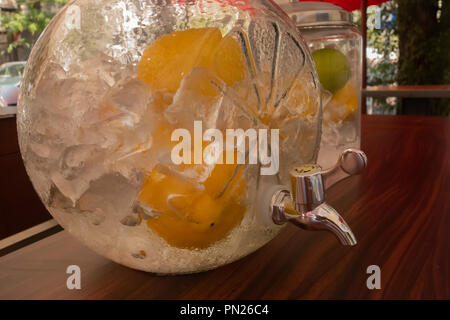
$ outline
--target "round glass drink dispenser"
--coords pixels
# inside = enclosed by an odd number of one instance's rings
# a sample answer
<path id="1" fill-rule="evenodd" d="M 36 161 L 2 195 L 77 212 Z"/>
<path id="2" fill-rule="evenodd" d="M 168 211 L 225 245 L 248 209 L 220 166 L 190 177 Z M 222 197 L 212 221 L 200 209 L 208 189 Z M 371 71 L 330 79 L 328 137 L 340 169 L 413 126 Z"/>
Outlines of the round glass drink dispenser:
<path id="1" fill-rule="evenodd" d="M 318 162 L 323 168 L 331 167 L 340 153 L 347 148 L 360 148 L 360 116 L 362 72 L 362 36 L 352 21 L 352 14 L 333 4 L 321 2 L 296 2 L 280 3 L 281 7 L 293 20 L 310 47 L 317 69 L 323 91 L 323 115 L 322 138 Z"/>
<path id="2" fill-rule="evenodd" d="M 17 123 L 21 153 L 29 176 L 39 196 L 49 211 L 66 230 L 101 255 L 132 268 L 163 274 L 198 272 L 218 267 L 248 255 L 275 237 L 288 221 L 306 230 L 327 230 L 333 232 L 344 245 L 354 245 L 356 241 L 349 227 L 335 210 L 326 204 L 325 191 L 338 181 L 360 172 L 367 165 L 364 153 L 348 149 L 340 155 L 333 155 L 334 169 L 322 171 L 317 164 L 322 124 L 321 91 L 312 56 L 293 22 L 271 1 L 174 0 L 158 1 L 130 0 L 75 0 L 69 2 L 55 17 L 36 43 L 28 60 L 19 98 Z M 327 121 L 340 130 L 357 130 L 358 112 L 356 103 L 346 101 L 344 114 L 329 113 Z M 356 98 L 357 79 L 349 75 L 345 85 L 333 91 L 334 100 Z M 333 43 L 347 54 L 342 61 L 358 60 L 356 47 L 343 36 Z M 341 73 L 357 74 L 350 63 Z M 356 49 L 354 59 L 347 56 Z"/>

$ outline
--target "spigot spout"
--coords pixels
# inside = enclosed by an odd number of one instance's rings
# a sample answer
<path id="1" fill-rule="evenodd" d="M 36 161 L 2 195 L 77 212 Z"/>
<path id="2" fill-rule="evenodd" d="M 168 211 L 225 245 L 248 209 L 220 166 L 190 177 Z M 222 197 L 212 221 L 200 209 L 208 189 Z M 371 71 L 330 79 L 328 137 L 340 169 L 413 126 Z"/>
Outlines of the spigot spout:
<path id="1" fill-rule="evenodd" d="M 280 225 L 289 222 L 305 230 L 319 231 L 320 230 L 332 232 L 338 239 L 342 245 L 354 246 L 357 242 L 355 237 L 349 226 L 334 208 L 325 203 L 322 204 L 314 209 L 313 211 L 304 213 L 299 213 L 295 208 L 291 197 L 289 191 L 285 190 L 281 190 L 273 197 L 273 211 L 272 218 L 274 223 Z"/>
<path id="2" fill-rule="evenodd" d="M 288 220 L 292 223 L 306 230 L 323 230 L 332 232 L 339 240 L 343 246 L 344 245 L 354 246 L 357 242 L 353 233 L 345 221 L 334 208 L 325 203 L 317 207 L 314 211 L 303 214 L 300 217 Z"/>

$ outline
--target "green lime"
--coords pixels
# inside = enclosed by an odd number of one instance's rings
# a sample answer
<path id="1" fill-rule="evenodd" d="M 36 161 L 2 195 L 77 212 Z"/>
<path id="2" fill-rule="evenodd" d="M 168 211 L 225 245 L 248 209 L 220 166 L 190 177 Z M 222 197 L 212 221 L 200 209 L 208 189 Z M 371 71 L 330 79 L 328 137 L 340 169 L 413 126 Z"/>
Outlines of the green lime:
<path id="1" fill-rule="evenodd" d="M 324 88 L 334 94 L 336 92 L 344 87 L 348 80 L 350 76 L 350 67 L 347 58 L 343 53 L 338 50 L 329 48 L 325 48 L 314 51 L 312 55 L 315 62 L 319 78 L 321 83 Z"/>

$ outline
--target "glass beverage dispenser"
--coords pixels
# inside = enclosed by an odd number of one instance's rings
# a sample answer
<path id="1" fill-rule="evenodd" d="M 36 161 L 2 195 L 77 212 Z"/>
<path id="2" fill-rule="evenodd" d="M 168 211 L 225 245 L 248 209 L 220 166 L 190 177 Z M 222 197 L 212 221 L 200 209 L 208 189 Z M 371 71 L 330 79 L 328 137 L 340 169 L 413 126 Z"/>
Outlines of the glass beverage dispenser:
<path id="1" fill-rule="evenodd" d="M 280 3 L 281 8 L 291 17 L 307 42 L 312 53 L 316 66 L 323 91 L 322 97 L 323 111 L 322 138 L 318 161 L 323 168 L 331 167 L 340 153 L 347 148 L 360 148 L 360 128 L 362 69 L 362 36 L 352 21 L 352 14 L 338 6 L 324 2 L 299 2 L 295 0 L 288 3 Z"/>
<path id="2" fill-rule="evenodd" d="M 316 165 L 322 125 L 321 91 L 312 56 L 294 24 L 272 1 L 178 0 L 153 1 L 141 0 L 75 0 L 68 3 L 55 17 L 36 43 L 27 64 L 19 98 L 17 122 L 21 152 L 29 176 L 38 194 L 49 211 L 66 230 L 98 253 L 116 262 L 136 269 L 162 274 L 178 274 L 205 271 L 240 259 L 272 240 L 287 222 L 309 230 L 327 230 L 333 232 L 344 245 L 354 245 L 356 241 L 349 227 L 337 212 L 325 202 L 325 190 L 344 178 L 359 173 L 366 165 L 365 154 L 356 150 L 348 150 L 330 160 L 338 164 L 332 169 L 323 171 Z M 346 102 L 344 114 L 330 113 L 328 117 L 341 126 L 347 121 L 351 129 L 358 120 L 357 102 Z M 357 87 L 353 76 L 341 88 L 336 89 L 328 105 L 345 97 Z M 241 135 L 244 149 L 233 137 L 233 144 L 224 150 L 224 139 L 229 130 Z M 258 135 L 258 163 L 253 143 L 246 145 L 244 133 Z"/>

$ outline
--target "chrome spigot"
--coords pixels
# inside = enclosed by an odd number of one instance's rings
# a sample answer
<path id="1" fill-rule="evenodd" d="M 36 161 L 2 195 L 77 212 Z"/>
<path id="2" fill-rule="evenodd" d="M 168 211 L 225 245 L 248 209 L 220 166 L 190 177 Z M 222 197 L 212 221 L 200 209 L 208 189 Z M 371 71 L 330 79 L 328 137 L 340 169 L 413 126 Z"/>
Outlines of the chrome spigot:
<path id="1" fill-rule="evenodd" d="M 292 193 L 285 189 L 280 190 L 275 193 L 272 198 L 272 219 L 274 223 L 280 225 L 290 222 L 303 229 L 310 230 L 325 230 L 333 232 L 336 235 L 343 245 L 356 245 L 356 239 L 348 225 L 335 209 L 325 203 L 325 191 L 333 185 L 348 177 L 359 174 L 367 165 L 367 157 L 361 150 L 348 149 L 342 153 L 337 163 L 333 168 L 323 171 L 319 165 L 306 165 L 295 168 L 290 172 L 292 188 Z"/>

